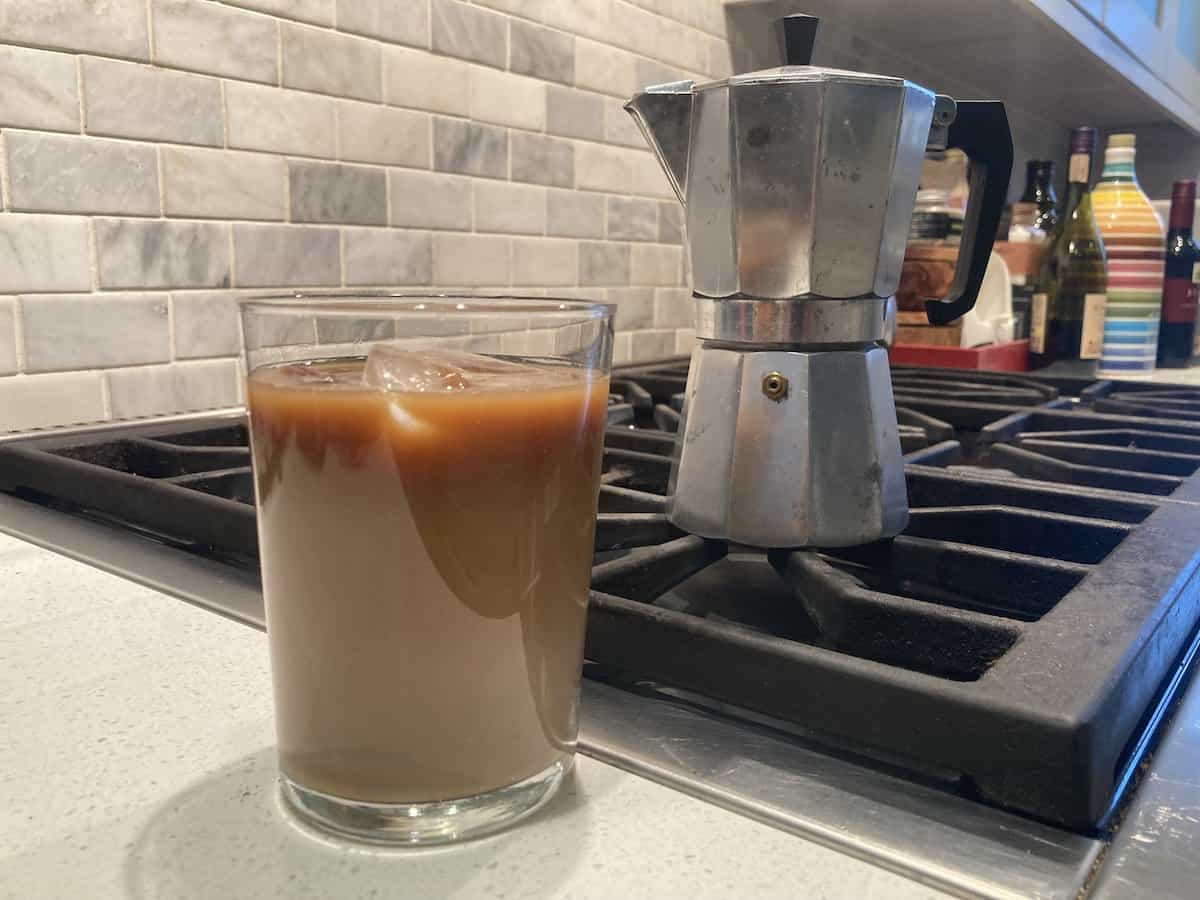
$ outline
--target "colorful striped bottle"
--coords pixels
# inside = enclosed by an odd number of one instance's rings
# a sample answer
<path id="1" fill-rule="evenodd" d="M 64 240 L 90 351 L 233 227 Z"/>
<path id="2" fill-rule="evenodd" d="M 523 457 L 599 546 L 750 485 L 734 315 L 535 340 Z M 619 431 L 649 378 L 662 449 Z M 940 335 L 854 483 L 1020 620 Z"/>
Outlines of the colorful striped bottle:
<path id="1" fill-rule="evenodd" d="M 1135 136 L 1131 134 L 1112 134 L 1108 140 L 1101 178 L 1093 192 L 1093 206 L 1099 229 L 1108 253 L 1108 289 L 1100 370 L 1102 375 L 1149 376 L 1155 369 L 1164 269 L 1164 230 L 1159 216 L 1138 184 L 1134 170 Z"/>

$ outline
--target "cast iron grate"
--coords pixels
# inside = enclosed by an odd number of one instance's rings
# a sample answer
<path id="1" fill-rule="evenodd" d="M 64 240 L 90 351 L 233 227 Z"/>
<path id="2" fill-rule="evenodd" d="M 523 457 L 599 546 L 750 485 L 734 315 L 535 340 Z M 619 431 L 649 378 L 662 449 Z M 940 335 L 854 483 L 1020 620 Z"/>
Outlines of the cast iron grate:
<path id="1" fill-rule="evenodd" d="M 598 524 L 587 654 L 603 676 L 636 680 L 774 717 L 862 753 L 903 761 L 915 771 L 947 773 L 957 789 L 1009 808 L 1075 828 L 1090 828 L 1110 810 L 1115 792 L 1137 760 L 1130 754 L 1160 697 L 1160 688 L 1200 616 L 1200 596 L 1190 577 L 1200 536 L 1200 421 L 1180 414 L 1179 404 L 1200 403 L 1200 390 L 991 373 L 898 369 L 893 374 L 912 516 L 906 532 L 890 543 L 827 551 L 761 552 L 681 533 L 664 517 L 670 460 L 686 384 L 686 361 L 628 368 L 613 375 Z M 253 570 L 258 564 L 246 427 L 234 417 L 198 425 L 137 424 L 89 437 L 35 437 L 0 448 L 0 490 L 134 528 L 140 533 Z M 1136 406 L 1137 415 L 1115 411 L 1114 402 Z"/>

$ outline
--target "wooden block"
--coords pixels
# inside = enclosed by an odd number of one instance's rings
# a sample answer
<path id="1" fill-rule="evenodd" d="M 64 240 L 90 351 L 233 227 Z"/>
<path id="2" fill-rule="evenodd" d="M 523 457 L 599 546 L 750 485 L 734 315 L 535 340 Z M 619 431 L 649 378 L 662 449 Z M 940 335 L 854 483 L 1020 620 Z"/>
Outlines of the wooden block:
<path id="1" fill-rule="evenodd" d="M 940 346 L 947 347 L 958 347 L 961 343 L 962 325 L 961 320 L 946 326 L 910 325 L 898 324 L 895 343 L 899 344 Z"/>
<path id="2" fill-rule="evenodd" d="M 898 310 L 924 311 L 924 300 L 946 296 L 953 280 L 958 251 L 958 246 L 949 246 L 939 243 L 913 243 L 908 246 L 902 268 L 900 283 L 896 295 Z"/>

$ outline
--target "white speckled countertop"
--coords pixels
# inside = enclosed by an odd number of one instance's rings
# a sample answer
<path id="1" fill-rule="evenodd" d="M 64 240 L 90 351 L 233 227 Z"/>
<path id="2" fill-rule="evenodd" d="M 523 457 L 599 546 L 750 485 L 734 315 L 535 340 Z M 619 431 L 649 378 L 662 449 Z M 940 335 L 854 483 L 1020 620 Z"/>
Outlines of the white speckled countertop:
<path id="1" fill-rule="evenodd" d="M 170 900 L 296 897 L 319 898 L 453 897 L 522 898 L 886 897 L 907 900 L 947 896 L 905 878 L 582 756 L 565 790 L 529 823 L 501 835 L 450 849 L 379 851 L 338 843 L 304 830 L 280 809 L 277 799 L 267 652 L 263 634 L 162 594 L 18 540 L 0 537 L 0 897 Z"/>

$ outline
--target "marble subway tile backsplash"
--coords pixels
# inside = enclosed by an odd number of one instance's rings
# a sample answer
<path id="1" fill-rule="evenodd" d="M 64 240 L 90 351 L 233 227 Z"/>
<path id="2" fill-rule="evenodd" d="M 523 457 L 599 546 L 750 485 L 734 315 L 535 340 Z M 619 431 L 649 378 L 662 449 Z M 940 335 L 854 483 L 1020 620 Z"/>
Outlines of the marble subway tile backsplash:
<path id="1" fill-rule="evenodd" d="M 425 113 L 379 106 L 355 101 L 339 101 L 337 108 L 337 132 L 341 158 L 345 160 L 418 168 L 431 168 L 431 117 Z"/>
<path id="2" fill-rule="evenodd" d="M 203 0 L 151 0 L 155 61 L 163 65 L 249 81 L 278 83 L 279 29 L 276 21 L 270 17 Z"/>
<path id="3" fill-rule="evenodd" d="M 578 248 L 576 242 L 568 240 L 550 240 L 515 238 L 513 242 L 512 278 L 515 285 L 548 286 L 574 286 L 577 272 Z"/>
<path id="4" fill-rule="evenodd" d="M 617 306 L 615 315 L 614 328 L 621 331 L 633 330 L 652 327 L 654 323 L 655 313 L 655 304 L 654 289 L 649 287 L 615 287 L 608 290 L 608 300 Z"/>
<path id="5" fill-rule="evenodd" d="M 45 375 L 22 375 L 0 378 L 0 410 L 4 411 L 0 424 L 5 431 L 20 431 L 58 426 L 99 422 L 109 417 L 105 401 L 105 379 L 98 372 L 69 372 Z"/>
<path id="6" fill-rule="evenodd" d="M 604 137 L 604 97 L 594 93 L 556 85 L 547 85 L 547 127 L 552 133 L 601 142 Z"/>
<path id="7" fill-rule="evenodd" d="M 0 375 L 10 375 L 18 372 L 18 362 L 16 346 L 17 335 L 16 314 L 16 302 L 14 298 L 0 298 Z"/>
<path id="8" fill-rule="evenodd" d="M 391 224 L 398 227 L 470 231 L 472 226 L 472 196 L 473 180 L 461 176 L 400 170 L 393 170 L 388 173 Z"/>
<path id="9" fill-rule="evenodd" d="M 563 190 L 549 190 L 547 197 L 547 233 L 551 235 L 579 238 L 603 238 L 605 230 L 605 195 Z"/>
<path id="10" fill-rule="evenodd" d="M 614 243 L 589 241 L 580 243 L 579 254 L 579 283 L 583 286 L 626 285 L 630 283 L 630 245 Z"/>
<path id="11" fill-rule="evenodd" d="M 188 287 L 227 287 L 231 281 L 230 226 L 223 223 L 133 219 L 98 219 L 95 223 L 96 251 L 101 289 Z"/>
<path id="12" fill-rule="evenodd" d="M 83 217 L 56 215 L 32 215 L 9 213 L 0 216 L 0 292 L 16 293 L 35 292 L 87 291 L 91 288 L 89 221 Z"/>
<path id="13" fill-rule="evenodd" d="M 473 286 L 490 287 L 509 286 L 511 279 L 511 242 L 509 238 L 489 235 L 467 234 L 446 233 L 434 235 L 434 280 L 440 285 L 469 287 Z"/>
<path id="14" fill-rule="evenodd" d="M 569 141 L 547 136 L 513 131 L 510 138 L 511 176 L 514 181 L 522 181 L 545 185 L 570 187 L 574 184 L 575 170 L 574 144 Z"/>
<path id="15" fill-rule="evenodd" d="M 423 285 L 432 283 L 432 237 L 429 233 L 361 228 L 363 229 L 345 229 L 342 236 L 346 285 Z"/>
<path id="16" fill-rule="evenodd" d="M 8 131 L 5 136 L 9 187 L 8 205 L 13 210 L 82 213 L 103 213 L 137 215 L 158 215 L 161 210 L 155 148 L 149 145 L 86 137 L 46 134 L 35 132 Z"/>
<path id="17" fill-rule="evenodd" d="M 388 104 L 463 116 L 468 115 L 470 104 L 470 65 L 457 59 L 437 56 L 404 47 L 384 47 L 384 97 Z"/>
<path id="18" fill-rule="evenodd" d="M 80 125 L 80 108 L 77 84 L 75 56 L 15 46 L 0 46 L 0 127 L 6 126 L 55 131 L 78 132 Z"/>
<path id="19" fill-rule="evenodd" d="M 3 42 L 56 49 L 82 51 L 140 60 L 149 60 L 150 50 L 146 11 L 144 0 L 19 0 L 0 0 L 0 22 L 4 22 L 0 37 Z"/>
<path id="20" fill-rule="evenodd" d="M 169 216 L 216 218 L 281 220 L 286 217 L 284 204 L 286 167 L 283 158 L 258 154 L 186 147 L 163 147 L 160 152 L 163 187 L 164 212 Z"/>
<path id="21" fill-rule="evenodd" d="M 476 230 L 499 233 L 544 234 L 546 227 L 546 189 L 531 185 L 497 181 L 480 181 L 474 183 L 475 224 Z"/>
<path id="22" fill-rule="evenodd" d="M 429 46 L 430 13 L 428 2 L 396 2 L 392 0 L 337 0 L 336 10 L 338 30 L 424 48 Z"/>
<path id="23" fill-rule="evenodd" d="M 510 53 L 509 68 L 513 71 L 547 81 L 569 84 L 574 82 L 575 62 L 575 42 L 571 35 L 543 27 L 518 19 L 512 19 L 510 25 Z"/>
<path id="24" fill-rule="evenodd" d="M 335 158 L 334 100 L 329 98 L 293 91 L 282 91 L 263 86 L 234 82 L 225 82 L 226 125 L 229 147 L 325 158 Z"/>
<path id="25" fill-rule="evenodd" d="M 170 342 L 168 324 L 168 299 L 165 293 L 119 294 L 85 294 L 45 296 L 25 296 L 20 299 L 25 353 L 25 371 L 34 373 L 86 368 L 101 368 L 163 362 L 170 360 Z"/>
<path id="26" fill-rule="evenodd" d="M 277 15 L 283 19 L 307 22 L 324 26 L 332 26 L 334 18 L 334 0 L 225 0 L 230 5 Z"/>
<path id="27" fill-rule="evenodd" d="M 220 359 L 118 370 L 108 374 L 110 400 L 113 418 L 134 418 L 178 412 L 236 406 L 239 402 L 239 369 L 236 361 Z"/>
<path id="28" fill-rule="evenodd" d="M 219 146 L 223 143 L 223 122 L 219 81 L 201 76 L 113 60 L 85 57 L 82 66 L 82 80 L 84 91 L 85 129 L 91 134 L 188 144 Z"/>
<path id="29" fill-rule="evenodd" d="M 383 225 L 387 223 L 386 174 L 382 168 L 302 161 L 290 161 L 288 167 L 291 220 L 298 222 L 314 222 L 371 225 Z"/>
<path id="30" fill-rule="evenodd" d="M 382 48 L 378 43 L 350 35 L 345 35 L 303 25 L 284 23 L 281 27 L 282 55 L 282 77 L 284 86 L 341 96 L 378 101 L 382 99 Z"/>
<path id="31" fill-rule="evenodd" d="M 339 234 L 336 229 L 310 226 L 234 224 L 233 229 L 233 242 L 235 262 L 235 283 L 242 287 L 334 286 L 340 283 L 340 259 Z"/>
<path id="32" fill-rule="evenodd" d="M 106 0 L 0 0 L 0 431 L 227 406 L 241 398 L 239 299 L 271 292 L 337 289 L 483 289 L 601 300 L 617 304 L 615 356 L 631 361 L 689 351 L 695 339 L 683 254 L 681 210 L 664 175 L 621 105 L 636 88 L 658 81 L 709 78 L 728 67 L 721 0 Z M 471 347 L 484 351 L 518 347 L 488 335 Z"/>
<path id="33" fill-rule="evenodd" d="M 176 358 L 182 359 L 237 356 L 241 350 L 241 343 L 237 294 L 230 292 L 189 292 L 174 292 L 170 298 Z"/>
<path id="34" fill-rule="evenodd" d="M 435 117 L 433 135 L 434 158 L 435 168 L 441 171 L 498 178 L 506 178 L 508 169 L 508 132 L 500 127 L 455 119 Z"/>
<path id="35" fill-rule="evenodd" d="M 432 48 L 434 52 L 470 60 L 501 68 L 505 66 L 508 54 L 508 22 L 503 16 L 457 0 L 432 0 Z"/>
<path id="36" fill-rule="evenodd" d="M 655 241 L 658 235 L 658 205 L 655 201 L 642 198 L 610 196 L 607 202 L 607 236 L 612 240 L 647 241 Z"/>

